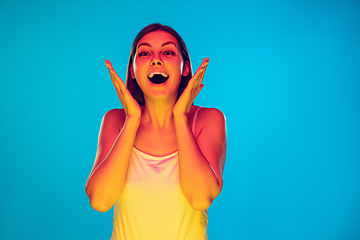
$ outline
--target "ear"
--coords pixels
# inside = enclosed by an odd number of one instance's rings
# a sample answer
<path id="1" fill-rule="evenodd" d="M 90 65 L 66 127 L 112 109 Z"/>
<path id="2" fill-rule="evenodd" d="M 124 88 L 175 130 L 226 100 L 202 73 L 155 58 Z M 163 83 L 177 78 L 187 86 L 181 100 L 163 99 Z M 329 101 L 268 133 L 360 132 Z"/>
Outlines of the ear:
<path id="1" fill-rule="evenodd" d="M 182 76 L 188 76 L 188 75 L 190 71 L 190 65 L 188 61 L 186 61 L 183 66 L 183 69 Z"/>
<path id="2" fill-rule="evenodd" d="M 135 75 L 133 69 L 133 64 L 131 64 L 130 67 L 131 78 L 134 79 L 135 79 Z"/>

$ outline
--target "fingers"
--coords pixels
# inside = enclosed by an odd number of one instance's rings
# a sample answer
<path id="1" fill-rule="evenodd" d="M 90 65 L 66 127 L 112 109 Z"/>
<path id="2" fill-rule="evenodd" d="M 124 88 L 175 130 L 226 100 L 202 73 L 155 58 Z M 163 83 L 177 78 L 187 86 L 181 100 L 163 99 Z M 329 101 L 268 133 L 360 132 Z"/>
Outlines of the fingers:
<path id="1" fill-rule="evenodd" d="M 198 90 L 200 86 L 202 81 L 203 80 L 207 65 L 200 71 L 200 72 L 194 84 L 194 88 L 196 92 L 197 90 L 197 88 Z"/>
<path id="2" fill-rule="evenodd" d="M 109 60 L 105 60 L 105 64 L 109 71 L 115 76 L 116 80 L 120 80 L 119 83 L 121 80 L 122 84 L 123 82 L 120 77 L 119 77 L 117 73 L 114 69 L 110 61 Z"/>
<path id="3" fill-rule="evenodd" d="M 209 58 L 205 58 L 202 63 L 197 70 L 194 75 L 193 78 L 196 77 L 198 77 L 202 71 L 202 70 L 206 70 L 206 68 L 209 62 Z"/>
<path id="4" fill-rule="evenodd" d="M 204 77 L 204 76 L 207 66 L 209 62 L 209 58 L 205 58 L 200 66 L 197 70 L 193 77 L 194 79 L 194 84 L 198 86 L 197 87 L 199 86 Z"/>
<path id="5" fill-rule="evenodd" d="M 199 93 L 204 86 L 205 85 L 201 84 L 202 80 L 203 80 L 206 69 L 209 62 L 209 58 L 205 58 L 200 66 L 190 80 L 187 86 L 177 101 L 175 106 L 174 107 L 174 115 L 178 114 L 180 112 L 184 112 L 187 114 L 192 104 Z"/>
<path id="6" fill-rule="evenodd" d="M 114 69 L 110 61 L 109 60 L 105 60 L 105 64 L 109 71 L 110 76 L 118 96 L 124 108 L 125 109 L 126 109 L 126 105 L 124 99 L 125 101 L 124 94 L 124 90 L 126 90 L 126 87 L 124 83 L 120 78 Z"/>
<path id="7" fill-rule="evenodd" d="M 129 91 L 126 87 L 125 84 L 118 75 L 114 69 L 110 61 L 109 60 L 105 60 L 105 64 L 108 69 L 114 86 L 117 94 L 125 111 L 126 115 L 130 115 L 137 116 L 141 115 L 141 111 L 140 107 Z"/>
<path id="8" fill-rule="evenodd" d="M 196 93 L 194 97 L 194 101 L 195 99 L 200 92 L 204 86 L 204 84 L 201 84 Z"/>
<path id="9" fill-rule="evenodd" d="M 110 73 L 111 78 L 115 87 L 118 87 L 117 91 L 118 90 L 122 92 L 126 89 L 126 87 L 124 83 L 118 75 L 114 69 L 110 61 L 109 60 L 105 60 L 105 64 L 108 69 Z"/>
<path id="10" fill-rule="evenodd" d="M 109 60 L 105 59 L 105 64 L 107 68 L 113 68 L 111 62 Z"/>
<path id="11" fill-rule="evenodd" d="M 196 95 L 195 97 L 197 96 L 199 88 L 204 77 L 205 73 L 206 70 L 209 62 L 209 58 L 205 58 L 200 66 L 197 70 L 192 79 L 191 79 L 192 91 L 191 91 L 193 96 Z"/>

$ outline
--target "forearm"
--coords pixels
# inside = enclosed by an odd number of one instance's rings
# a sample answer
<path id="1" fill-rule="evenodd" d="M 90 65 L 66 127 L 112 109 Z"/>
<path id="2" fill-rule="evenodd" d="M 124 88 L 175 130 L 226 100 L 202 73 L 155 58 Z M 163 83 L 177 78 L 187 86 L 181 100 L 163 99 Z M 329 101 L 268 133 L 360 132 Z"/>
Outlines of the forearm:
<path id="1" fill-rule="evenodd" d="M 140 119 L 127 118 L 122 129 L 118 135 L 112 147 L 106 156 L 102 161 L 90 174 L 86 187 L 86 192 L 90 200 L 91 206 L 95 209 L 103 212 L 109 210 L 114 205 L 121 193 L 125 184 L 126 176 L 130 158 L 138 127 L 139 127 Z"/>
<path id="2" fill-rule="evenodd" d="M 174 117 L 176 136 L 178 148 L 180 178 L 180 186 L 185 197 L 193 208 L 199 210 L 207 208 L 220 191 L 220 186 L 215 175 L 213 170 L 205 157 L 201 152 L 189 125 L 188 120 L 186 115 L 181 115 Z"/>

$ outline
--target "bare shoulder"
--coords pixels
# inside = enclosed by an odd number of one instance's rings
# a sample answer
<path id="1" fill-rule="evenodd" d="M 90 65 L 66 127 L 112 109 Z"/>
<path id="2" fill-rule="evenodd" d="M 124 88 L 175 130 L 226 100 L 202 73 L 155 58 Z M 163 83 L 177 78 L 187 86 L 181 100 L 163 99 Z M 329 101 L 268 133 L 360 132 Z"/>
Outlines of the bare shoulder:
<path id="1" fill-rule="evenodd" d="M 198 113 L 198 115 L 196 119 L 196 123 L 195 132 L 196 140 L 200 135 L 204 136 L 206 135 L 215 136 L 220 135 L 224 135 L 226 131 L 226 122 L 224 114 L 218 109 L 214 108 L 210 108 L 202 107 L 201 108 Z M 194 113 L 198 107 L 194 106 L 195 110 Z"/>
<path id="2" fill-rule="evenodd" d="M 113 128 L 113 127 L 121 129 L 126 119 L 126 115 L 124 109 L 112 109 L 108 111 L 107 111 L 104 115 L 102 123 L 103 126 L 106 125 L 106 127 L 110 127 Z"/>
<path id="3" fill-rule="evenodd" d="M 115 118 L 115 119 L 118 118 L 122 118 L 126 117 L 124 109 L 120 109 L 117 108 L 113 109 L 112 109 L 106 112 L 104 116 L 105 118 L 105 116 L 112 119 Z"/>
<path id="4" fill-rule="evenodd" d="M 209 125 L 209 124 L 214 126 L 215 125 L 220 126 L 224 126 L 225 124 L 225 116 L 219 109 L 213 108 L 207 108 L 203 107 L 199 112 L 197 120 L 200 126 L 201 125 L 202 126 Z"/>

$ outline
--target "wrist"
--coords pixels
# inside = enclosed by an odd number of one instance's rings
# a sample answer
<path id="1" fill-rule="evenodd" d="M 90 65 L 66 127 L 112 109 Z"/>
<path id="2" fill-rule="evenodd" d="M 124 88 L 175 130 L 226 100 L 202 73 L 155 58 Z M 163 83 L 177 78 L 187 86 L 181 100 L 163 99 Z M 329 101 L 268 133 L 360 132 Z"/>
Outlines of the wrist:
<path id="1" fill-rule="evenodd" d="M 181 114 L 173 114 L 174 123 L 177 124 L 177 123 L 188 122 L 188 118 L 187 114 L 183 113 Z"/>
<path id="2" fill-rule="evenodd" d="M 186 111 L 186 109 L 180 109 L 182 108 L 178 109 L 180 108 L 176 105 L 173 107 L 173 111 L 172 111 L 174 119 L 176 117 L 185 117 L 183 116 L 187 117 L 189 111 Z"/>
<path id="3" fill-rule="evenodd" d="M 140 125 L 141 117 L 142 116 L 128 116 L 130 115 L 126 116 L 126 124 L 129 125 L 137 127 Z"/>

